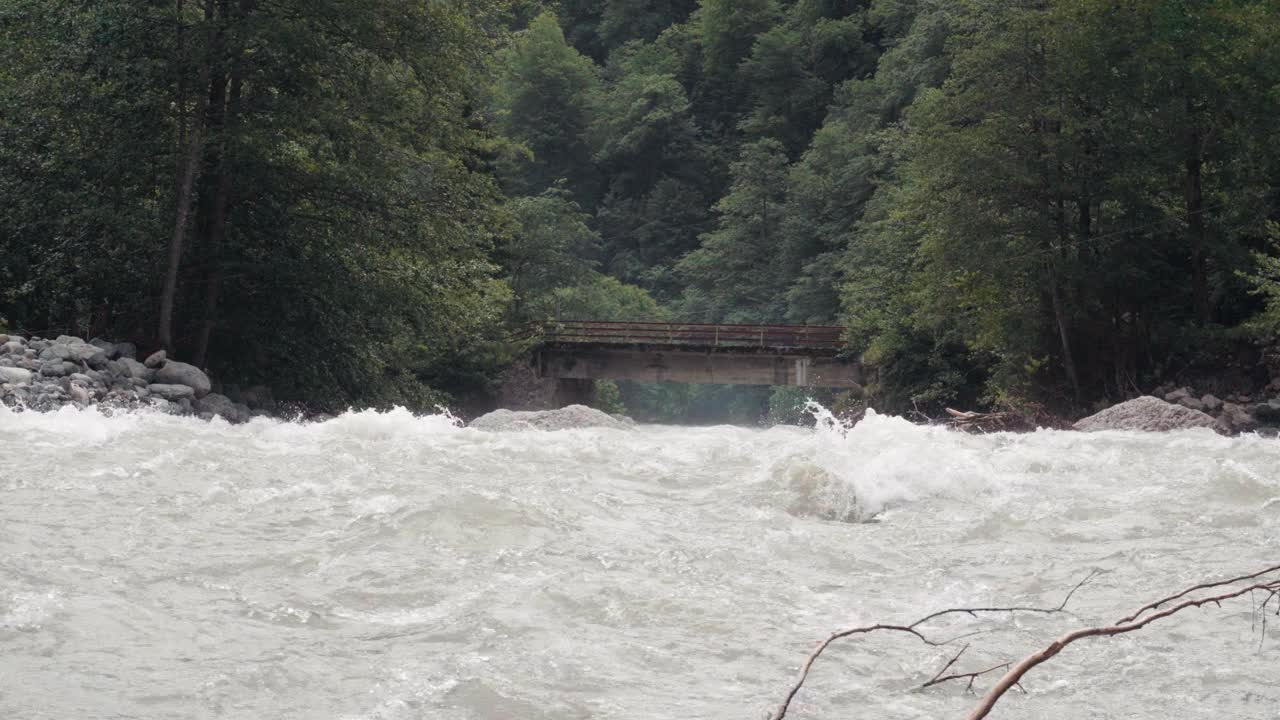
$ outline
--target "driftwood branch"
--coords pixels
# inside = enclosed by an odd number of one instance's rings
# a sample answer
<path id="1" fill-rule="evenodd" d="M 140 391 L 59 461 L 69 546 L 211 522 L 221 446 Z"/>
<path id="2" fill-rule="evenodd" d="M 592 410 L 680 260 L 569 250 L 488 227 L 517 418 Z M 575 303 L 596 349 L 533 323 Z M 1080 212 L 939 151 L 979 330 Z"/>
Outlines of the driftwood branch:
<path id="1" fill-rule="evenodd" d="M 1086 638 L 1115 636 L 1139 630 L 1156 621 L 1169 617 L 1189 608 L 1197 608 L 1209 604 L 1221 607 L 1221 602 L 1262 591 L 1269 592 L 1268 600 L 1280 591 L 1280 577 L 1257 582 L 1244 586 L 1231 586 L 1246 580 L 1255 580 L 1268 574 L 1280 571 L 1280 565 L 1248 576 L 1199 585 L 1145 606 L 1133 614 L 1113 625 L 1085 628 L 1064 635 L 1042 649 L 1018 662 L 987 692 L 968 716 L 968 720 L 979 720 L 986 717 L 1002 696 L 1012 687 L 1018 684 L 1027 672 L 1055 656 L 1072 643 Z M 1185 599 L 1170 605 L 1165 605 L 1199 591 L 1225 587 L 1232 587 L 1227 591 L 1205 597 Z"/>
<path id="2" fill-rule="evenodd" d="M 955 655 L 928 681 L 921 685 L 919 689 L 923 689 L 951 681 L 968 679 L 966 692 L 971 691 L 976 680 L 981 677 L 1002 670 L 1006 670 L 1011 666 L 1011 662 L 1001 663 L 983 670 L 972 672 L 945 674 L 960 658 L 968 649 L 971 645 L 966 645 Z"/>
<path id="3" fill-rule="evenodd" d="M 1009 614 L 1021 612 L 1026 613 L 1052 614 L 1064 612 L 1069 601 L 1076 591 L 1095 576 L 1095 572 L 1089 574 L 1069 591 L 1058 606 L 1050 608 L 1017 606 L 996 607 L 953 608 L 937 611 L 925 616 L 908 625 L 878 624 L 852 628 L 834 633 L 819 644 L 804 662 L 799 675 L 782 702 L 771 717 L 771 720 L 782 720 L 786 715 L 791 703 L 806 681 L 814 663 L 833 642 L 844 638 L 884 631 L 909 634 L 929 646 L 941 646 L 954 642 L 957 638 L 941 641 L 933 640 L 922 633 L 918 628 L 932 621 L 949 615 L 968 615 L 974 618 L 981 614 Z"/>
<path id="4" fill-rule="evenodd" d="M 978 671 L 949 673 L 969 648 L 966 644 L 928 681 L 922 685 L 921 689 L 956 680 L 968 680 L 967 690 L 971 690 L 976 679 L 1001 671 L 1005 672 L 984 695 L 966 717 L 970 720 L 986 718 L 999 700 L 1013 688 L 1022 689 L 1021 680 L 1029 671 L 1053 658 L 1071 644 L 1087 638 L 1115 636 L 1135 631 L 1188 609 L 1212 604 L 1221 608 L 1222 602 L 1248 595 L 1264 594 L 1262 602 L 1254 606 L 1255 624 L 1260 617 L 1265 637 L 1267 615 L 1272 601 L 1276 604 L 1275 614 L 1280 617 L 1280 564 L 1257 572 L 1224 580 L 1198 584 L 1145 605 L 1114 624 L 1079 629 L 1061 636 L 1045 647 L 1015 663 L 1007 662 Z M 890 631 L 908 634 L 931 646 L 944 646 L 960 638 L 938 641 L 924 634 L 919 628 L 930 621 L 950 615 L 1011 614 L 1021 612 L 1049 614 L 1063 613 L 1074 593 L 1095 576 L 1095 572 L 1076 584 L 1056 608 L 1011 607 L 953 608 L 934 612 L 908 625 L 877 624 L 853 628 L 834 633 L 818 645 L 803 664 L 798 678 L 770 719 L 783 720 L 790 705 L 806 681 L 816 660 L 835 640 L 881 631 Z"/>

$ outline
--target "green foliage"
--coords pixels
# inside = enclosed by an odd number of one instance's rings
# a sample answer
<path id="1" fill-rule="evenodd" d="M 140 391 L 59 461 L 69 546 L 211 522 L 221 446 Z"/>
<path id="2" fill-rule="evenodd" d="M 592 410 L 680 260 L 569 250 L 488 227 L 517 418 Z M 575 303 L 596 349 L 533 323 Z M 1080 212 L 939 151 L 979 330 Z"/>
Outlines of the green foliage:
<path id="1" fill-rule="evenodd" d="M 623 402 L 620 389 L 616 382 L 607 380 L 597 380 L 594 384 L 592 396 L 591 407 L 610 414 L 626 414 L 626 408 Z"/>
<path id="2" fill-rule="evenodd" d="M 777 320 L 784 311 L 778 283 L 777 266 L 785 199 L 787 160 L 781 143 L 766 139 L 745 145 L 741 158 L 731 166 L 734 179 L 730 192 L 714 207 L 720 217 L 717 228 L 701 237 L 701 246 L 680 262 L 677 270 L 688 279 L 690 288 L 683 301 L 685 315 L 707 321 L 747 322 Z"/>
<path id="3" fill-rule="evenodd" d="M 8 200 L 0 225 L 0 307 L 22 330 L 111 336 L 154 348 L 157 309 L 166 259 L 186 157 L 196 159 L 184 253 L 178 259 L 174 355 L 206 365 L 222 379 L 270 383 L 279 395 L 330 408 L 403 402 L 428 407 L 457 386 L 428 386 L 494 333 L 510 296 L 490 263 L 499 193 L 477 166 L 487 139 L 465 116 L 496 39 L 492 6 L 382 0 L 251 2 L 73 2 L 13 0 L 0 6 L 0 104 L 24 112 L 0 114 L 0 191 Z"/>
<path id="4" fill-rule="evenodd" d="M 515 230 L 502 246 L 501 260 L 508 273 L 508 281 L 516 295 L 518 314 L 521 306 L 539 302 L 555 289 L 585 282 L 597 265 L 593 259 L 599 250 L 599 235 L 587 225 L 588 218 L 564 188 L 558 184 L 535 197 L 517 198 L 510 203 L 509 210 L 516 224 Z"/>
<path id="5" fill-rule="evenodd" d="M 560 181 L 565 181 L 583 207 L 593 208 L 600 194 L 587 133 L 595 115 L 600 92 L 598 72 L 590 58 L 582 56 L 568 44 L 555 16 L 550 13 L 541 13 L 515 39 L 500 58 L 500 71 L 490 102 L 496 127 L 526 152 L 507 152 L 499 166 L 504 185 L 511 195 L 536 195 Z"/>

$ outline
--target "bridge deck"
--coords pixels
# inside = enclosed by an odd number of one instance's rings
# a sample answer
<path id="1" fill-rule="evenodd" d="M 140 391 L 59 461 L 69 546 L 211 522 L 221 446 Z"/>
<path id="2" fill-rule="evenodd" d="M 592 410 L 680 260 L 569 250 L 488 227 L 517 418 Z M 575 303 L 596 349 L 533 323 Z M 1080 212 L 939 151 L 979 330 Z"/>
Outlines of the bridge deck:
<path id="1" fill-rule="evenodd" d="M 835 356 L 844 349 L 843 328 L 835 326 L 757 325 L 645 322 L 556 321 L 536 325 L 529 330 L 543 341 L 544 345 L 568 348 L 600 347 L 724 352 L 748 354 L 762 353 L 777 354 Z"/>

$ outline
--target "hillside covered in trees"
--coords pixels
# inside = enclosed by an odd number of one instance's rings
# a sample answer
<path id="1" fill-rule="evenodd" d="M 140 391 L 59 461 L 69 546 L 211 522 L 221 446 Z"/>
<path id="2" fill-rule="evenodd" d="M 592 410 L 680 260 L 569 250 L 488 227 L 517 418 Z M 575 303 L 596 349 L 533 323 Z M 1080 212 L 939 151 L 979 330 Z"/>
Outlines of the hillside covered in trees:
<path id="1" fill-rule="evenodd" d="M 508 329 L 543 317 L 844 324 L 851 353 L 876 370 L 866 399 L 882 410 L 1034 401 L 1067 411 L 1148 388 L 1183 368 L 1220 361 L 1227 348 L 1274 343 L 1280 328 L 1280 143 L 1280 8 L 1266 0 L 474 0 L 447 2 L 375 0 L 107 0 L 89 5 L 58 0 L 0 0 L 0 313 L 14 329 L 107 336 L 176 348 L 225 377 L 272 381 L 282 394 L 327 405 L 423 404 L 483 391 L 511 357 Z M 788 408 L 796 392 L 624 387 L 623 399 L 654 414 L 698 414 L 700 405 Z"/>

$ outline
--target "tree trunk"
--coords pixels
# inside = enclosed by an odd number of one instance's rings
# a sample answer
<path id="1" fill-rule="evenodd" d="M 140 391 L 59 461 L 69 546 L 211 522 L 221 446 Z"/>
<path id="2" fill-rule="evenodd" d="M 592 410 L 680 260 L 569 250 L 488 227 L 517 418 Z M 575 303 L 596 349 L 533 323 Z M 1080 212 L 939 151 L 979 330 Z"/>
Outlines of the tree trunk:
<path id="1" fill-rule="evenodd" d="M 173 352 L 172 320 L 180 267 L 192 206 L 195 183 L 200 170 L 204 146 L 205 115 L 207 111 L 208 95 L 201 92 L 200 108 L 194 116 L 195 121 L 190 129 L 187 147 L 179 182 L 173 234 L 169 244 L 166 271 L 162 292 L 158 334 L 160 343 L 168 352 Z M 211 52 L 213 20 L 213 8 L 211 0 L 205 4 L 205 18 L 208 29 L 207 35 L 206 56 L 201 67 L 199 87 L 208 87 L 214 59 Z"/>
<path id="2" fill-rule="evenodd" d="M 1058 237 L 1057 247 L 1053 249 L 1050 261 L 1050 289 L 1051 303 L 1062 349 L 1064 369 L 1072 388 L 1074 398 L 1078 403 L 1081 399 L 1081 388 L 1070 339 L 1069 325 L 1062 293 L 1059 266 L 1059 257 L 1069 241 L 1065 203 L 1059 191 L 1056 204 L 1056 214 Z"/>
<path id="3" fill-rule="evenodd" d="M 233 133 L 238 117 L 242 83 L 242 73 L 238 57 L 234 62 L 230 77 L 230 87 L 222 127 L 223 138 L 219 152 L 220 158 L 217 182 L 206 242 L 209 261 L 206 280 L 205 311 L 195 356 L 193 361 L 199 368 L 206 365 L 210 341 L 217 318 L 217 309 L 220 292 L 221 270 L 219 252 L 225 240 L 233 184 L 232 165 L 227 138 Z"/>
<path id="4" fill-rule="evenodd" d="M 1193 306 L 1196 322 L 1202 326 L 1208 324 L 1211 318 L 1207 273 L 1207 261 L 1205 255 L 1206 235 L 1202 185 L 1203 148 L 1202 133 L 1195 119 L 1194 101 L 1188 94 L 1185 103 L 1188 125 L 1185 152 L 1185 194 L 1186 218 L 1189 235 L 1190 257 L 1192 268 L 1192 292 Z"/>

